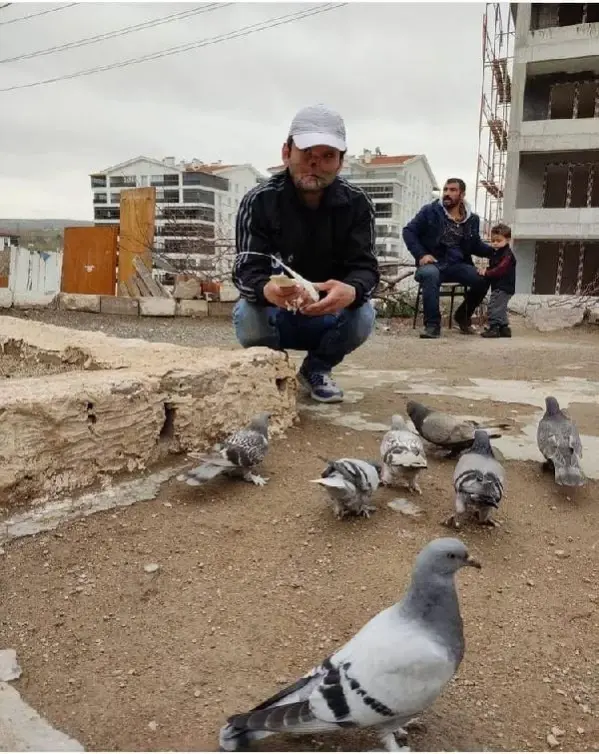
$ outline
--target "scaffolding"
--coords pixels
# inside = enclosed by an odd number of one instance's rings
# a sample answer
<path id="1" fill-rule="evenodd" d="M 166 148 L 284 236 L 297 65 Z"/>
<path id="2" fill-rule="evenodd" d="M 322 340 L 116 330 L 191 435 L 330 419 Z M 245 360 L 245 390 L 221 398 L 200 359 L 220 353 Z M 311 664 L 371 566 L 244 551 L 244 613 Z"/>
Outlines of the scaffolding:
<path id="1" fill-rule="evenodd" d="M 502 3 L 486 3 L 482 31 L 482 51 L 483 63 L 479 126 L 478 162 L 475 195 L 475 208 L 481 219 L 481 234 L 488 239 L 491 226 L 502 220 L 511 97 L 511 79 L 515 31 L 515 24 L 510 5 Z"/>

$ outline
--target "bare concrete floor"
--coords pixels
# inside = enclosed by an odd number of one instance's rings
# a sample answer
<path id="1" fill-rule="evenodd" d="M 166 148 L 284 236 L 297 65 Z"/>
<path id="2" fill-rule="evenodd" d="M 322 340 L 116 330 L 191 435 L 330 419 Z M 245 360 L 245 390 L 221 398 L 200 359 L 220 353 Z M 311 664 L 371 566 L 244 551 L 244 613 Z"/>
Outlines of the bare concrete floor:
<path id="1" fill-rule="evenodd" d="M 398 494 L 385 489 L 377 499 L 378 510 L 369 521 L 334 521 L 317 486 L 306 483 L 323 468 L 318 455 L 376 457 L 383 428 L 411 395 L 459 414 L 506 419 L 514 423 L 503 451 L 509 482 L 499 530 L 487 531 L 470 525 L 460 534 L 483 563 L 483 571 L 457 576 L 468 647 L 457 679 L 423 719 L 428 729 L 411 737 L 416 750 L 545 750 L 552 728 L 557 728 L 557 750 L 593 751 L 599 746 L 599 484 L 595 479 L 573 495 L 556 488 L 534 458 L 525 430 L 539 411 L 545 387 L 566 402 L 592 444 L 599 433 L 597 330 L 538 336 L 518 328 L 513 340 L 487 341 L 451 333 L 440 342 L 421 342 L 409 328 L 392 326 L 347 360 L 338 373 L 349 399 L 341 408 L 304 406 L 301 424 L 274 443 L 264 468 L 270 482 L 264 490 L 234 482 L 196 489 L 168 481 L 155 499 L 118 511 L 108 511 L 8 545 L 0 561 L 0 647 L 14 647 L 24 673 L 13 685 L 41 715 L 90 750 L 214 750 L 224 716 L 254 704 L 300 674 L 348 638 L 375 613 L 398 598 L 405 587 L 415 553 L 431 538 L 448 534 L 439 522 L 452 509 L 451 461 L 431 459 L 422 481 L 423 497 L 407 496 L 424 510 L 419 519 L 404 516 L 385 505 Z M 358 749 L 379 747 L 372 735 L 349 733 L 336 737 L 268 740 L 259 747 L 264 750 Z M 160 567 L 151 574 L 143 570 L 150 562 Z"/>

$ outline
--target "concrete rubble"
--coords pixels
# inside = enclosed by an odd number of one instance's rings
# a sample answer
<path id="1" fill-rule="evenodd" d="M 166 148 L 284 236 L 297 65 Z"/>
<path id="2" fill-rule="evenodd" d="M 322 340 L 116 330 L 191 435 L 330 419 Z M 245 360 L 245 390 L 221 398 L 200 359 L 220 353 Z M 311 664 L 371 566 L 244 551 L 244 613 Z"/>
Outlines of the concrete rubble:
<path id="1" fill-rule="evenodd" d="M 570 328 L 581 324 L 585 318 L 585 308 L 566 306 L 544 307 L 535 309 L 526 315 L 525 324 L 530 327 L 534 328 L 540 332 L 550 332 Z"/>
<path id="2" fill-rule="evenodd" d="M 20 354 L 23 359 L 69 363 L 82 369 L 50 376 L 0 381 L 0 498 L 6 510 L 40 497 L 46 499 L 85 488 L 103 475 L 144 469 L 174 453 L 206 450 L 225 435 L 248 422 L 260 409 L 270 411 L 273 437 L 285 430 L 297 417 L 295 372 L 285 354 L 261 348 L 243 350 L 199 349 L 133 339 L 111 338 L 100 332 L 76 331 L 61 327 L 4 316 L 0 344 L 3 353 Z"/>

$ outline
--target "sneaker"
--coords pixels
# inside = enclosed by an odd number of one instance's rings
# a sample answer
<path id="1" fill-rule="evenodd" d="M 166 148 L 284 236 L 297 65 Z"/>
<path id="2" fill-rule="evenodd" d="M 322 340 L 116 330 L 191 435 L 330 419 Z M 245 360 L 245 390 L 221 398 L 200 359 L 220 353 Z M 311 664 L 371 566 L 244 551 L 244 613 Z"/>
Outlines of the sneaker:
<path id="1" fill-rule="evenodd" d="M 420 338 L 425 339 L 436 339 L 440 338 L 441 332 L 439 327 L 430 326 L 426 326 L 424 330 L 420 335 Z"/>
<path id="2" fill-rule="evenodd" d="M 510 338 L 512 337 L 512 333 L 511 328 L 507 325 L 505 326 L 501 326 L 500 329 L 500 337 L 506 338 Z"/>
<path id="3" fill-rule="evenodd" d="M 336 383 L 328 373 L 310 372 L 305 372 L 301 370 L 298 374 L 298 382 L 310 395 L 313 400 L 326 403 L 335 403 L 342 402 L 344 397 L 342 389 Z"/>
<path id="4" fill-rule="evenodd" d="M 499 326 L 490 326 L 481 333 L 481 337 L 488 338 L 497 338 L 501 337 L 501 332 Z"/>

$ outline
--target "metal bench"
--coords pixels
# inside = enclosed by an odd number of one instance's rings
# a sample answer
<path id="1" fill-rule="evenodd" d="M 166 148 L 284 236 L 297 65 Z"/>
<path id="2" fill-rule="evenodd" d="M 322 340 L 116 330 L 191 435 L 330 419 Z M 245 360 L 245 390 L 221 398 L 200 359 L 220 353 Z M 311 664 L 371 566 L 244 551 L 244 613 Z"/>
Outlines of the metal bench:
<path id="1" fill-rule="evenodd" d="M 451 329 L 453 325 L 453 318 L 455 299 L 458 296 L 464 299 L 467 293 L 467 287 L 461 284 L 448 282 L 440 285 L 439 298 L 450 298 L 450 307 L 448 324 L 448 328 Z M 420 313 L 422 298 L 422 288 L 419 284 L 417 293 L 413 323 L 413 329 L 415 329 L 417 324 L 417 320 Z"/>

